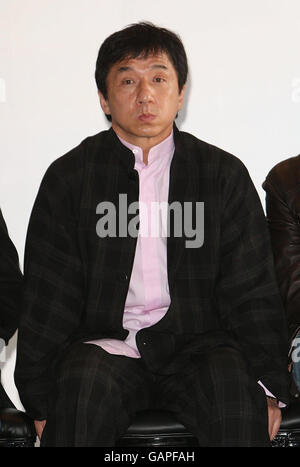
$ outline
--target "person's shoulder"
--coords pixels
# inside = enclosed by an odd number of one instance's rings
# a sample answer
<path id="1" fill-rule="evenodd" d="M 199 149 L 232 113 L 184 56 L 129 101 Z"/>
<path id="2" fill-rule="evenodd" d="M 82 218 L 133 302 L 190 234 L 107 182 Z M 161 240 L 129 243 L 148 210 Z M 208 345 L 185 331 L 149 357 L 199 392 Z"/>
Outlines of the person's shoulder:
<path id="1" fill-rule="evenodd" d="M 92 136 L 89 136 L 83 140 L 75 147 L 56 159 L 49 165 L 44 174 L 41 181 L 37 197 L 39 204 L 48 203 L 52 203 L 58 211 L 64 212 L 68 202 L 73 206 L 79 206 L 83 188 L 89 168 L 93 163 L 95 159 L 100 159 L 102 153 L 108 154 L 108 149 L 102 150 L 103 147 L 107 147 L 106 136 L 109 131 L 104 131 Z"/>
<path id="2" fill-rule="evenodd" d="M 67 177 L 82 170 L 91 159 L 97 154 L 101 154 L 101 148 L 107 146 L 107 137 L 108 131 L 106 130 L 85 138 L 76 146 L 53 161 L 48 168 L 46 173 L 55 175 L 59 177 Z"/>
<path id="3" fill-rule="evenodd" d="M 238 157 L 231 153 L 199 138 L 192 134 L 184 131 L 180 131 L 180 136 L 188 154 L 189 154 L 199 163 L 203 163 L 206 165 L 208 164 L 214 166 L 222 171 L 243 171 L 248 172 L 243 162 Z"/>
<path id="4" fill-rule="evenodd" d="M 266 190 L 270 186 L 272 186 L 278 190 L 278 191 L 287 192 L 294 188 L 294 187 L 300 183 L 300 154 L 283 160 L 275 165 L 269 172 L 263 185 Z"/>

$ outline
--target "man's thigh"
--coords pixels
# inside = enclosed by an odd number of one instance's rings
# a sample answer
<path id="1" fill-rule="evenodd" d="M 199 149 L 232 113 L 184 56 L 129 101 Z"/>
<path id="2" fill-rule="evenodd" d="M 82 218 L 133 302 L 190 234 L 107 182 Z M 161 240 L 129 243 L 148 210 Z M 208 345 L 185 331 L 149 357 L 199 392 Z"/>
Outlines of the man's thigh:
<path id="1" fill-rule="evenodd" d="M 152 377 L 144 368 L 141 360 L 110 354 L 94 344 L 75 344 L 69 348 L 58 366 L 55 385 L 49 399 L 49 414 L 43 439 L 44 445 L 69 446 L 112 446 L 114 442 L 124 431 L 130 423 L 136 411 L 146 408 L 150 405 Z"/>
<path id="2" fill-rule="evenodd" d="M 157 397 L 161 408 L 174 411 L 178 419 L 198 437 L 200 445 L 211 446 L 269 446 L 267 408 L 266 398 L 263 389 L 251 376 L 247 365 L 239 351 L 229 347 L 218 347 L 206 354 L 196 354 L 192 356 L 188 365 L 177 374 L 160 378 L 159 390 L 162 397 Z"/>

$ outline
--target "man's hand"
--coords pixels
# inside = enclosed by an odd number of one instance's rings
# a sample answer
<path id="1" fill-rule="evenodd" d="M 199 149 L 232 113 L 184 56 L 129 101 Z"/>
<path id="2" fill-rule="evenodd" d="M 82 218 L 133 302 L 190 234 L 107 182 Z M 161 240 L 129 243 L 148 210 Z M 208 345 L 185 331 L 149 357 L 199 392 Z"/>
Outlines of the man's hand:
<path id="1" fill-rule="evenodd" d="M 268 416 L 268 427 L 270 440 L 272 441 L 276 435 L 279 429 L 281 422 L 282 418 L 281 411 L 278 406 L 277 401 L 274 399 L 267 398 Z"/>
<path id="2" fill-rule="evenodd" d="M 39 439 L 41 439 L 42 433 L 46 424 L 46 420 L 35 420 L 34 422 L 36 431 Z"/>

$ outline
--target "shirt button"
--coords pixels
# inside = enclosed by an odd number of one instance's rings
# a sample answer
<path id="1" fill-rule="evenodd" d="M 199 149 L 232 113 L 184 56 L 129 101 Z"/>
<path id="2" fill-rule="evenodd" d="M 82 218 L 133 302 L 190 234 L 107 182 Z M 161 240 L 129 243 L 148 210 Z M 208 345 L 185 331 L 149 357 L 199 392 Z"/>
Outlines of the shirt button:
<path id="1" fill-rule="evenodd" d="M 138 150 L 136 149 L 134 149 L 132 150 L 133 154 L 137 154 L 138 152 Z"/>

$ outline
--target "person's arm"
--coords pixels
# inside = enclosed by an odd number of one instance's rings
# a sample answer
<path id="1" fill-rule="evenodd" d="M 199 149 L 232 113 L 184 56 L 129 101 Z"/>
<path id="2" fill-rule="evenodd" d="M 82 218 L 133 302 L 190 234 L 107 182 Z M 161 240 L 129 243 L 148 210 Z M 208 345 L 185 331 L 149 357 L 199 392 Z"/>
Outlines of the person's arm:
<path id="1" fill-rule="evenodd" d="M 220 277 L 218 293 L 220 314 L 223 324 L 236 340 L 249 366 L 250 371 L 254 378 L 286 405 L 289 401 L 287 359 L 287 331 L 286 320 L 276 281 L 272 254 L 265 216 L 259 198 L 247 171 L 243 165 L 234 164 L 229 175 L 223 183 L 223 215 L 221 233 L 220 266 Z M 278 431 L 281 421 L 281 412 L 276 400 L 271 400 L 266 394 L 266 404 L 268 412 L 269 428 L 269 434 L 271 441 Z"/>
<path id="2" fill-rule="evenodd" d="M 232 335 L 238 343 L 253 376 L 281 401 L 286 404 L 289 402 L 287 361 L 287 351 L 288 347 L 286 319 L 279 293 L 275 275 L 273 260 L 266 220 L 258 195 L 246 169 L 241 163 L 232 163 L 228 174 L 228 167 L 224 167 L 221 173 L 223 200 L 222 210 L 223 214 L 221 230 L 220 269 L 218 292 L 218 304 L 220 315 L 223 325 Z"/>
<path id="3" fill-rule="evenodd" d="M 0 211 L 0 338 L 4 340 L 6 344 L 15 332 L 18 326 L 22 288 L 22 274 L 20 270 L 18 254 L 15 247 L 10 238 L 8 232 L 1 210 Z"/>
<path id="4" fill-rule="evenodd" d="M 280 293 L 286 313 L 289 327 L 289 335 L 291 341 L 300 327 L 300 221 L 297 212 L 293 211 L 286 199 L 285 190 L 282 190 L 282 183 L 275 170 L 271 171 L 263 185 L 263 187 L 266 192 L 266 211 L 275 265 L 277 280 L 279 287 Z M 295 210 L 300 207 L 300 199 L 298 202 L 296 192 L 296 205 L 294 201 Z"/>
<path id="5" fill-rule="evenodd" d="M 52 371 L 54 363 L 60 352 L 68 343 L 71 335 L 79 326 L 83 309 L 83 279 L 81 259 L 79 250 L 76 217 L 78 209 L 74 204 L 74 194 L 68 183 L 67 177 L 68 173 L 63 177 L 54 163 L 48 170 L 42 181 L 31 215 L 27 234 L 24 267 L 24 293 L 18 337 L 15 377 L 16 385 L 19 391 L 21 401 L 29 415 L 36 420 L 43 420 L 47 418 L 47 396 L 51 391 L 51 385 L 53 378 Z"/>
<path id="6" fill-rule="evenodd" d="M 286 404 L 285 404 L 280 401 L 266 388 L 264 386 L 259 380 L 257 384 L 260 384 L 264 390 L 266 395 L 267 401 L 268 410 L 269 430 L 270 439 L 272 440 L 276 435 L 281 423 L 282 418 L 280 409 L 286 407 Z"/>

